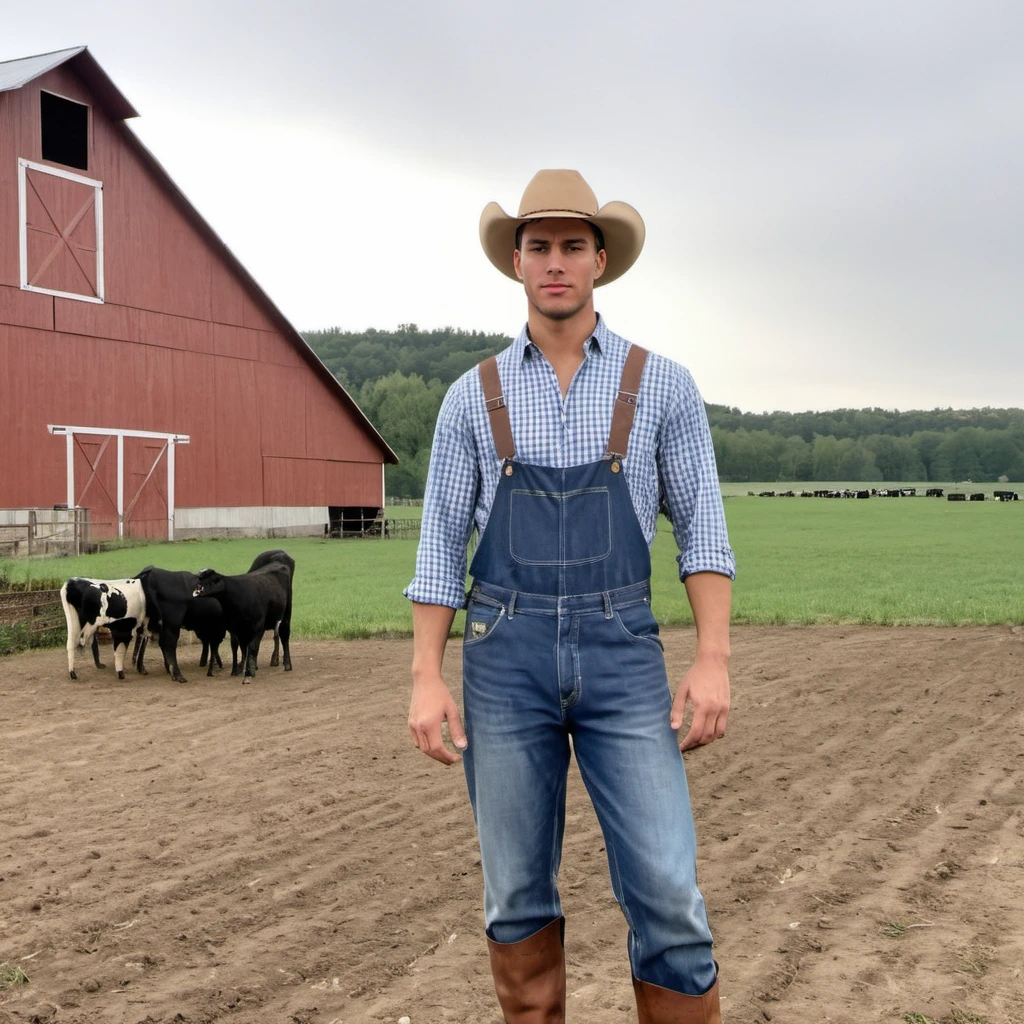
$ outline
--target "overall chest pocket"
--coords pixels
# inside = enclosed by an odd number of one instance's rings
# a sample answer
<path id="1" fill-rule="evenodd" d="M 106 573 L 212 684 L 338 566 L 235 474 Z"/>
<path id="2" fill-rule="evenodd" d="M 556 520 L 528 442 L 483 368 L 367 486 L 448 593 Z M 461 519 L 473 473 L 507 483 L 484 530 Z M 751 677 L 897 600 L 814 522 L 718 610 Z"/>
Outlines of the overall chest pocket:
<path id="1" fill-rule="evenodd" d="M 564 492 L 554 492 L 514 489 L 510 492 L 509 540 L 512 557 L 519 563 L 529 565 L 578 565 L 605 559 L 611 552 L 610 502 L 607 487 L 596 487 Z"/>

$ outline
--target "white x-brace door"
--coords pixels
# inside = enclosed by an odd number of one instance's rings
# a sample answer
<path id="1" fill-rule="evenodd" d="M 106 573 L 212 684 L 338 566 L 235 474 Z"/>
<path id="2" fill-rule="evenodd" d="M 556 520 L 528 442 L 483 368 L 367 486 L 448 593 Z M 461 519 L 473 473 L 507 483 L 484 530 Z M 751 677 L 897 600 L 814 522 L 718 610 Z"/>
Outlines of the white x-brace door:
<path id="1" fill-rule="evenodd" d="M 67 503 L 69 508 L 74 508 L 77 503 L 75 488 L 75 457 L 76 435 L 101 436 L 105 439 L 94 462 L 89 462 L 92 473 L 82 490 L 83 495 L 96 475 L 99 463 L 111 438 L 116 438 L 117 466 L 117 485 L 116 506 L 118 521 L 118 537 L 123 537 L 126 517 L 130 515 L 143 489 L 155 472 L 162 458 L 166 455 L 167 479 L 167 520 L 168 540 L 174 540 L 175 492 L 175 449 L 178 444 L 189 444 L 190 435 L 99 427 L 88 427 L 50 424 L 47 430 L 52 434 L 65 436 L 67 441 Z M 157 439 L 164 442 L 143 481 L 125 508 L 124 479 L 124 437 Z"/>

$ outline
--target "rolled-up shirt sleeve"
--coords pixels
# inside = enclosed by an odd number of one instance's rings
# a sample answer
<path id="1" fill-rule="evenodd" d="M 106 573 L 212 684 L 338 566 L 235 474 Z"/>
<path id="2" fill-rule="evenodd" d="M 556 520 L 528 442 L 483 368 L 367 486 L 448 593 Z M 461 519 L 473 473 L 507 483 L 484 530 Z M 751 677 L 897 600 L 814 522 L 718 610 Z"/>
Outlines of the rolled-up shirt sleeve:
<path id="1" fill-rule="evenodd" d="M 659 481 L 662 505 L 673 525 L 673 531 L 679 550 L 678 559 L 680 580 L 694 573 L 709 571 L 735 578 L 736 567 L 734 554 L 729 544 L 712 438 L 703 401 L 689 372 L 681 368 L 680 382 L 675 402 L 670 405 L 662 427 L 658 452 Z"/>
<path id="2" fill-rule="evenodd" d="M 465 602 L 467 550 L 480 481 L 476 447 L 466 412 L 466 403 L 470 398 L 467 381 L 464 377 L 450 387 L 442 404 L 436 425 L 424 497 L 423 515 L 414 578 L 402 593 L 413 602 L 462 608 Z"/>

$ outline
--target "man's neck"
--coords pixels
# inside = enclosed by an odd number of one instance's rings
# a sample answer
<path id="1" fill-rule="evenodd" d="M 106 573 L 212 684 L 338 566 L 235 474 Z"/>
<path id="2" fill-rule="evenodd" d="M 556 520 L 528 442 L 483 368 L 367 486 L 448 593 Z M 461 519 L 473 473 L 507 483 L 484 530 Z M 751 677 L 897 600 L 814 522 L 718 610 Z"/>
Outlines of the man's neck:
<path id="1" fill-rule="evenodd" d="M 592 305 L 566 320 L 553 320 L 545 317 L 534 309 L 530 309 L 527 324 L 530 340 L 552 361 L 572 355 L 581 356 L 584 343 L 591 337 L 597 325 L 597 316 Z"/>

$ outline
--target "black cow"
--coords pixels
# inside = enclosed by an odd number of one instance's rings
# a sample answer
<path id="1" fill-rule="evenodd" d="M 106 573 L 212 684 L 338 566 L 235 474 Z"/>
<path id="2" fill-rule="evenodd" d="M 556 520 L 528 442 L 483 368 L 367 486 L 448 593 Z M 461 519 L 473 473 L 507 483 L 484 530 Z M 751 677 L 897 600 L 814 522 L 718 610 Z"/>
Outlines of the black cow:
<path id="1" fill-rule="evenodd" d="M 226 626 L 243 651 L 243 684 L 249 683 L 256 672 L 259 646 L 266 629 L 279 626 L 286 670 L 290 669 L 289 630 L 284 624 L 285 615 L 289 608 L 291 568 L 282 562 L 274 561 L 252 572 L 227 577 L 211 569 L 204 569 L 198 575 L 198 580 L 193 597 L 211 597 L 220 602 Z"/>
<path id="2" fill-rule="evenodd" d="M 215 662 L 219 668 L 223 665 L 218 649 L 226 634 L 225 619 L 219 602 L 210 598 L 193 598 L 198 579 L 194 573 L 161 569 L 151 565 L 143 569 L 139 574 L 145 596 L 151 631 L 157 634 L 166 669 L 177 682 L 186 683 L 178 665 L 176 651 L 181 629 L 191 629 L 204 644 L 199 667 L 208 666 L 207 676 L 212 676 Z M 144 671 L 143 664 L 145 645 L 136 654 L 136 661 L 139 671 Z"/>
<path id="3" fill-rule="evenodd" d="M 267 628 L 274 628 L 274 647 L 270 664 L 275 668 L 279 663 L 279 649 L 283 634 L 285 650 L 284 671 L 292 671 L 288 646 L 292 608 L 292 582 L 294 577 L 295 565 L 294 559 L 282 549 L 264 551 L 255 558 L 249 569 L 250 573 L 274 563 L 278 563 L 288 568 L 289 572 L 287 588 L 287 603 L 284 615 L 280 623 L 267 623 Z M 233 661 L 232 674 L 238 674 L 236 654 L 237 646 L 232 638 L 232 653 Z"/>

